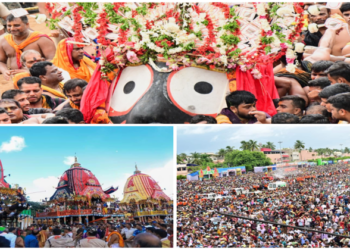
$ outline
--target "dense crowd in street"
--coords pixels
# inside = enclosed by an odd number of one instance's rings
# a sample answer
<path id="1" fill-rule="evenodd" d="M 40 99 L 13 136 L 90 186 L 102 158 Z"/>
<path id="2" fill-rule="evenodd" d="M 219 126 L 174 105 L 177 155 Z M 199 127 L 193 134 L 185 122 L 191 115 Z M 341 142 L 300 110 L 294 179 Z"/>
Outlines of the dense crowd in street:
<path id="1" fill-rule="evenodd" d="M 125 248 L 140 247 L 165 248 L 169 248 L 173 246 L 173 226 L 171 220 L 166 220 L 157 219 L 157 220 L 146 222 L 139 222 L 131 220 L 130 222 L 120 221 L 96 222 L 86 225 L 80 223 L 68 224 L 61 224 L 55 221 L 49 225 L 43 224 L 33 224 L 24 230 L 16 227 L 0 227 L 0 247 L 19 248 Z"/>
<path id="2" fill-rule="evenodd" d="M 350 247 L 350 239 L 341 236 L 350 236 L 350 212 L 349 194 L 350 180 L 347 172 L 349 167 L 345 165 L 330 165 L 301 168 L 284 175 L 280 173 L 271 180 L 264 178 L 265 173 L 250 173 L 241 176 L 217 178 L 208 180 L 191 181 L 183 180 L 177 182 L 178 194 L 177 225 L 177 245 L 182 248 L 195 247 L 233 247 L 237 248 L 246 247 L 311 247 L 315 248 Z M 267 189 L 267 183 L 282 181 L 287 183 L 287 187 L 282 187 L 272 190 Z M 203 198 L 203 194 L 214 193 L 222 195 L 217 199 L 211 199 Z M 243 188 L 251 192 L 245 194 L 236 194 L 233 188 Z M 320 231 L 320 233 L 287 227 L 287 225 L 311 229 Z M 235 215 L 265 221 L 260 222 L 228 216 Z M 275 222 L 282 225 L 271 224 L 267 222 Z M 257 189 L 262 191 L 257 193 Z"/>

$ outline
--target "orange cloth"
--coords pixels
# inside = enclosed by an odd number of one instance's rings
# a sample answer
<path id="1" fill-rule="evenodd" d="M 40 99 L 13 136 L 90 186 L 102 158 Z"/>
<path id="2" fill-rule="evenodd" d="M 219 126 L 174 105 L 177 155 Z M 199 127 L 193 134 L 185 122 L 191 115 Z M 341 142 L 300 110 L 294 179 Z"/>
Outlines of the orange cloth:
<path id="1" fill-rule="evenodd" d="M 85 57 L 81 60 L 80 61 L 80 66 L 77 70 L 72 64 L 70 61 L 71 53 L 69 56 L 68 52 L 67 39 L 64 39 L 58 43 L 55 56 L 52 61 L 53 64 L 58 67 L 66 71 L 70 74 L 71 79 L 77 78 L 82 79 L 88 82 L 89 82 L 92 75 L 92 73 L 95 69 L 96 68 L 96 64 L 92 62 L 89 58 Z M 71 52 L 73 50 L 70 50 L 70 54 Z"/>
<path id="2" fill-rule="evenodd" d="M 47 86 L 42 84 L 41 87 L 44 91 L 45 93 L 45 91 L 50 93 L 59 98 L 66 99 L 68 98 L 62 93 L 63 92 L 63 87 L 64 85 L 63 83 L 59 83 L 59 87 L 61 90 L 62 92 L 61 92 L 58 91 Z"/>
<path id="3" fill-rule="evenodd" d="M 29 77 L 31 76 L 29 72 L 21 72 L 23 73 L 19 73 L 13 76 L 13 78 L 12 78 L 15 89 L 19 89 L 18 84 L 17 86 L 17 82 L 21 79 L 25 77 Z"/>
<path id="4" fill-rule="evenodd" d="M 71 101 L 70 102 L 70 106 L 74 109 L 80 110 L 80 107 L 76 105 Z"/>
<path id="5" fill-rule="evenodd" d="M 42 108 L 51 109 L 51 108 L 47 102 L 46 99 L 46 97 L 42 95 Z"/>
<path id="6" fill-rule="evenodd" d="M 43 248 L 48 237 L 47 236 L 47 232 L 45 230 L 41 230 L 38 235 L 39 245 L 40 248 Z"/>
<path id="7" fill-rule="evenodd" d="M 229 73 L 227 73 L 227 77 L 229 81 L 229 88 L 230 92 L 235 92 L 237 89 L 237 83 L 236 74 L 236 70 L 233 71 Z"/>
<path id="8" fill-rule="evenodd" d="M 228 124 L 232 124 L 232 123 L 227 116 L 223 115 L 219 114 L 221 115 L 219 115 L 216 117 L 217 123 L 217 124 L 228 123 Z"/>
<path id="9" fill-rule="evenodd" d="M 46 37 L 50 39 L 51 40 L 48 36 L 40 32 L 36 31 L 35 31 L 31 33 L 26 40 L 24 40 L 20 45 L 16 44 L 11 34 L 5 35 L 4 37 L 9 44 L 9 45 L 15 49 L 16 53 L 16 54 L 17 63 L 19 70 L 22 66 L 20 62 L 20 57 L 22 53 L 22 50 L 30 44 L 34 42 L 35 42 L 42 37 Z"/>
<path id="10" fill-rule="evenodd" d="M 114 231 L 110 233 L 107 238 L 107 241 L 108 243 L 111 237 L 111 235 L 115 234 L 118 235 L 119 239 L 119 247 L 123 248 L 124 246 L 124 242 L 123 238 L 119 232 Z"/>

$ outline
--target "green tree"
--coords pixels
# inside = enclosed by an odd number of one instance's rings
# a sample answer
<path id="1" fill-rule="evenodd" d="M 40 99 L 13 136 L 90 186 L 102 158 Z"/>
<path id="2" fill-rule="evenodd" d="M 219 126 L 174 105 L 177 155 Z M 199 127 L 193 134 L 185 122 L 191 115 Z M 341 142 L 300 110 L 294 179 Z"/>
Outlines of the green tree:
<path id="1" fill-rule="evenodd" d="M 32 210 L 32 214 L 36 214 L 34 213 L 39 212 L 45 211 L 43 210 L 49 206 L 45 205 L 44 205 L 41 203 L 40 202 L 28 201 L 28 203 L 31 207 L 30 210 Z"/>
<path id="2" fill-rule="evenodd" d="M 249 140 L 248 144 L 249 146 L 249 150 L 252 151 L 258 150 L 259 148 L 257 141 Z"/>
<path id="3" fill-rule="evenodd" d="M 201 165 L 201 160 L 200 158 L 201 154 L 196 152 L 195 152 L 191 154 L 190 163 L 198 165 Z"/>
<path id="4" fill-rule="evenodd" d="M 344 153 L 350 153 L 350 149 L 347 147 L 344 148 Z"/>
<path id="5" fill-rule="evenodd" d="M 261 152 L 253 151 L 253 152 L 245 150 L 246 151 L 238 151 L 238 150 L 230 153 L 225 156 L 225 164 L 232 166 L 246 166 L 247 171 L 251 171 L 253 170 L 255 166 L 265 166 L 272 165 L 271 159 L 267 158 L 265 154 Z"/>
<path id="6" fill-rule="evenodd" d="M 183 158 L 182 159 L 180 155 L 177 155 L 177 164 L 179 164 L 184 163 Z"/>
<path id="7" fill-rule="evenodd" d="M 213 162 L 213 161 L 210 157 L 210 155 L 206 154 L 200 154 L 200 158 L 199 156 L 202 165 L 206 163 Z"/>
<path id="8" fill-rule="evenodd" d="M 305 143 L 299 140 L 297 140 L 294 145 L 294 149 L 298 150 L 299 152 L 300 154 L 301 152 L 301 150 L 305 148 Z M 301 159 L 302 161 L 302 158 Z"/>
<path id="9" fill-rule="evenodd" d="M 220 157 L 224 157 L 226 153 L 226 150 L 224 149 L 219 149 L 219 152 L 216 154 Z"/>
<path id="10" fill-rule="evenodd" d="M 313 149 L 310 147 L 308 151 L 311 152 L 313 152 Z"/>
<path id="11" fill-rule="evenodd" d="M 266 148 L 270 148 L 271 150 L 275 150 L 276 148 L 276 147 L 273 142 L 268 142 L 265 144 Z"/>
<path id="12" fill-rule="evenodd" d="M 248 141 L 242 141 L 240 142 L 241 144 L 240 149 L 245 150 L 250 150 L 250 146 Z"/>
<path id="13" fill-rule="evenodd" d="M 186 179 L 187 177 L 183 175 L 178 175 L 177 177 L 177 181 L 178 180 Z"/>
<path id="14" fill-rule="evenodd" d="M 299 140 L 297 140 L 294 145 L 294 149 L 299 150 L 297 151 L 301 152 L 301 150 L 305 148 L 305 143 Z"/>
<path id="15" fill-rule="evenodd" d="M 187 162 L 187 155 L 184 153 L 180 153 L 182 154 L 178 154 L 177 157 L 177 161 L 178 165 L 180 163 L 185 163 L 186 160 Z"/>
<path id="16" fill-rule="evenodd" d="M 234 147 L 228 146 L 226 146 L 226 148 L 225 152 L 228 153 L 233 151 L 234 149 Z"/>

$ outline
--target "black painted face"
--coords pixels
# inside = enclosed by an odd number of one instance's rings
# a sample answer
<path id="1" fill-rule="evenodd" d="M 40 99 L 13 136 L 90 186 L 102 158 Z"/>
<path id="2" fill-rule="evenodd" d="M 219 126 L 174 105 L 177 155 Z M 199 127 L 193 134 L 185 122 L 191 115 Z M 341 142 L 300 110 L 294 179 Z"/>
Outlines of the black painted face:
<path id="1" fill-rule="evenodd" d="M 111 85 L 111 89 L 112 93 L 109 104 L 109 116 L 113 123 L 162 123 L 179 124 L 189 122 L 194 115 L 200 114 L 216 116 L 221 110 L 228 87 L 228 81 L 225 74 L 192 67 L 184 68 L 178 71 L 174 71 L 169 73 L 156 71 L 149 65 L 140 65 L 142 66 L 128 67 L 120 72 L 117 78 L 116 83 Z M 157 62 L 156 65 L 161 68 L 165 67 L 165 63 Z"/>

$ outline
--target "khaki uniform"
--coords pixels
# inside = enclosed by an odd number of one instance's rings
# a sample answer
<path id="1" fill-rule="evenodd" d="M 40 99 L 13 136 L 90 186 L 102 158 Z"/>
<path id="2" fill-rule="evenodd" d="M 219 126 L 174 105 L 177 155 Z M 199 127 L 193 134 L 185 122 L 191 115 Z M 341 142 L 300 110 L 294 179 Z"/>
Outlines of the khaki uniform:
<path id="1" fill-rule="evenodd" d="M 50 237 L 45 243 L 45 248 L 61 248 L 74 247 L 75 245 L 75 241 L 71 238 L 63 238 L 60 236 L 53 236 L 55 237 Z"/>
<path id="2" fill-rule="evenodd" d="M 90 238 L 92 239 L 87 238 L 82 240 L 78 243 L 77 248 L 108 248 L 107 242 L 104 241 L 100 239 L 94 238 Z"/>

